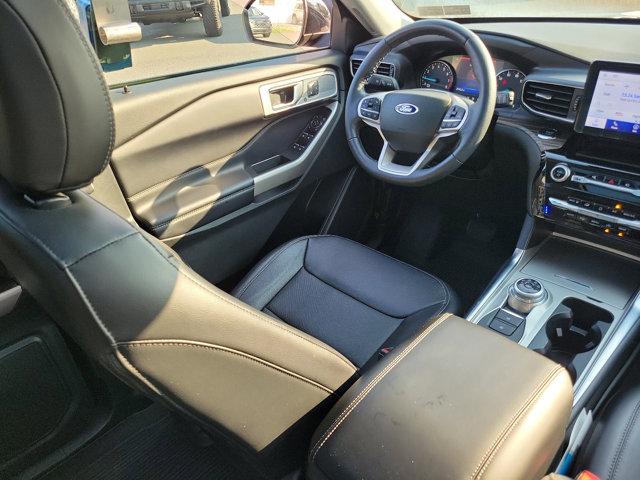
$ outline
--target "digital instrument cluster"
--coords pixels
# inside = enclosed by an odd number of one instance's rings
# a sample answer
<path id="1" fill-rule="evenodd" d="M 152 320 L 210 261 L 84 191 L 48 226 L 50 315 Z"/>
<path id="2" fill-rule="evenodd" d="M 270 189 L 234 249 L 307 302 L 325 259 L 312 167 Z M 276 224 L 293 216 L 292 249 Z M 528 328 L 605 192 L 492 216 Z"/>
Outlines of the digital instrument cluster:
<path id="1" fill-rule="evenodd" d="M 432 88 L 451 91 L 465 96 L 473 100 L 477 100 L 480 90 L 478 81 L 475 76 L 472 66 L 470 57 L 463 55 L 455 55 L 441 58 L 430 63 L 422 70 L 418 79 L 418 86 L 422 88 Z M 526 75 L 512 64 L 500 59 L 494 59 L 494 65 L 497 75 L 498 92 L 508 93 L 513 96 L 512 106 L 517 107 L 520 103 Z"/>

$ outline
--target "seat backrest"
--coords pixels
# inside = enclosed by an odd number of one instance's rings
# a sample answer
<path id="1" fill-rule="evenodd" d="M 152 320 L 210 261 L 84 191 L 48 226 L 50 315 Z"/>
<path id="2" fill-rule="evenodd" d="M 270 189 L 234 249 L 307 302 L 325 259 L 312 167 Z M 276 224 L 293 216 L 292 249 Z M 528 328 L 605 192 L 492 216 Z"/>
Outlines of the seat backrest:
<path id="1" fill-rule="evenodd" d="M 0 259 L 19 282 L 86 351 L 127 383 L 260 452 L 344 384 L 355 372 L 354 366 L 331 347 L 234 299 L 194 273 L 156 239 L 132 225 L 79 189 L 105 168 L 111 153 L 115 126 L 108 89 L 95 56 L 62 0 L 0 0 L 0 131 Z"/>

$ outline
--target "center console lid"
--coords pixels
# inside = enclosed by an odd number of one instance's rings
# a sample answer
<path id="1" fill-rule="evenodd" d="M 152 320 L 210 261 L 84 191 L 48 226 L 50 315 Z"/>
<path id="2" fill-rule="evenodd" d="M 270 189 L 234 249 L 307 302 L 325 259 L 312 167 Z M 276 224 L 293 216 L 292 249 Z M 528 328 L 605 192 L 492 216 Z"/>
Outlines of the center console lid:
<path id="1" fill-rule="evenodd" d="M 314 480 L 414 478 L 450 479 L 539 479 L 543 477 L 563 440 L 572 405 L 572 386 L 569 376 L 563 367 L 491 331 L 454 316 L 446 314 L 433 321 L 425 330 L 411 341 L 395 350 L 363 375 L 339 401 L 317 431 L 311 444 L 307 477 Z"/>

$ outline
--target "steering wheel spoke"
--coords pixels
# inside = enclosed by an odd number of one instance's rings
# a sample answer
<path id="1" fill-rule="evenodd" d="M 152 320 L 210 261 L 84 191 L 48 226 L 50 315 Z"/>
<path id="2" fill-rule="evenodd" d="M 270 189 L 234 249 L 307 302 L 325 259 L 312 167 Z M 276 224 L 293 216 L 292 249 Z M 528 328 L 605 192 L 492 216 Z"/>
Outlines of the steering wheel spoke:
<path id="1" fill-rule="evenodd" d="M 432 143 L 422 155 L 411 165 L 404 165 L 394 162 L 399 153 L 385 140 L 378 160 L 378 169 L 383 172 L 404 177 L 410 175 L 430 162 L 435 155 L 433 149 L 437 141 L 435 138 Z"/>

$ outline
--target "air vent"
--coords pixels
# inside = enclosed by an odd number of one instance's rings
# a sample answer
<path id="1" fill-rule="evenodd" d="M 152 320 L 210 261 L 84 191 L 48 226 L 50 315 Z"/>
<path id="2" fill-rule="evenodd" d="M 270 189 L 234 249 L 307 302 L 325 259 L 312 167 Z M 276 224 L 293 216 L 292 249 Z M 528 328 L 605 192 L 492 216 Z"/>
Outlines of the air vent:
<path id="1" fill-rule="evenodd" d="M 392 64 L 388 63 L 381 63 L 376 70 L 376 73 L 382 75 L 392 77 L 394 77 L 394 67 Z"/>
<path id="2" fill-rule="evenodd" d="M 362 63 L 364 61 L 361 59 L 351 59 L 351 71 L 353 77 Z"/>
<path id="3" fill-rule="evenodd" d="M 565 119 L 569 117 L 572 99 L 575 91 L 573 87 L 559 85 L 532 81 L 525 82 L 523 97 L 523 103 L 533 112 L 548 116 Z"/>
<path id="4" fill-rule="evenodd" d="M 395 73 L 395 66 L 390 63 L 382 62 L 378 67 L 375 73 L 378 74 L 391 77 L 394 77 Z M 351 67 L 352 75 L 355 75 L 355 73 L 361 65 L 363 61 L 362 59 L 351 59 Z"/>

